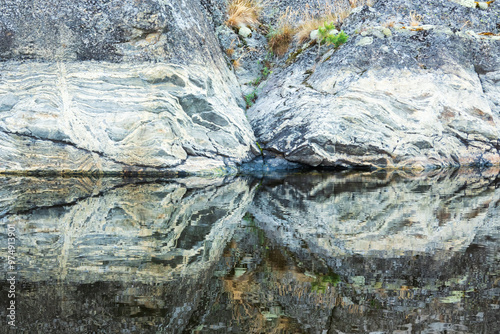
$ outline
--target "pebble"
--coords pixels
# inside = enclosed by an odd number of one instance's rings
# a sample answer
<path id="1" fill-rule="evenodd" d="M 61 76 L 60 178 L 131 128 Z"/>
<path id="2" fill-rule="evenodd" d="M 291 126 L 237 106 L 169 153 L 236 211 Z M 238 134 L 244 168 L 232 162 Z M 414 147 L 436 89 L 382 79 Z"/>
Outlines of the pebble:
<path id="1" fill-rule="evenodd" d="M 385 36 L 385 34 L 378 30 L 372 30 L 371 33 L 373 36 L 383 39 Z"/>
<path id="2" fill-rule="evenodd" d="M 246 38 L 250 36 L 251 36 L 252 32 L 248 27 L 244 26 L 242 26 L 239 30 L 238 34 L 244 38 Z"/>
<path id="3" fill-rule="evenodd" d="M 388 28 L 384 28 L 383 27 L 382 32 L 385 36 L 390 37 L 392 36 L 392 33 L 390 29 Z"/>
<path id="4" fill-rule="evenodd" d="M 473 0 L 457 0 L 453 1 L 463 6 L 471 8 L 475 8 L 476 6 L 475 1 Z"/>
<path id="5" fill-rule="evenodd" d="M 357 47 L 358 46 L 364 46 L 369 45 L 373 43 L 373 37 L 364 37 L 360 39 L 356 42 Z"/>
<path id="6" fill-rule="evenodd" d="M 488 9 L 489 6 L 487 2 L 477 2 L 477 4 L 480 9 L 484 10 Z"/>
<path id="7" fill-rule="evenodd" d="M 317 29 L 312 31 L 311 30 L 309 38 L 314 41 L 314 40 L 318 41 L 319 36 L 319 32 Z"/>

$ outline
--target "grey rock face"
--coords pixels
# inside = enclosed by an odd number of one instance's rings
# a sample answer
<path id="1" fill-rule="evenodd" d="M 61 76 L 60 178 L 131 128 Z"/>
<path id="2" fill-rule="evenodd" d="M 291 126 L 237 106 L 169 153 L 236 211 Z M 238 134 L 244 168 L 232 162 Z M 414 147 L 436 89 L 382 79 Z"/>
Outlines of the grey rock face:
<path id="1" fill-rule="evenodd" d="M 478 33 L 486 31 L 498 32 L 495 23 L 500 12 L 499 6 L 495 5 L 486 11 L 468 8 L 452 3 L 433 5 L 426 2 L 409 3 L 397 0 L 377 2 L 373 8 L 364 7 L 357 10 L 341 26 L 350 36 L 348 42 L 335 51 L 323 46 L 324 57 L 316 60 L 317 48 L 308 49 L 298 56 L 296 62 L 271 77 L 256 103 L 248 113 L 258 141 L 264 149 L 284 155 L 287 160 L 315 166 L 358 167 L 400 167 L 423 168 L 457 165 L 484 165 L 500 163 L 498 140 L 500 136 L 500 111 L 498 104 L 500 61 L 500 44 L 495 39 Z M 420 27 L 409 26 L 409 14 L 413 9 L 424 15 Z M 456 19 L 462 15 L 469 18 L 474 24 L 470 30 L 457 28 Z M 392 22 L 400 21 L 407 25 L 394 26 L 388 36 L 381 31 Z M 408 13 L 397 12 L 394 8 L 404 8 Z"/>
<path id="2" fill-rule="evenodd" d="M 61 1 L 19 3 L 15 1 L 3 0 L 0 16 L 0 57 L 7 62 L 0 64 L 0 172 L 177 172 L 199 172 L 231 167 L 251 159 L 257 151 L 253 134 L 241 108 L 244 104 L 239 92 L 239 85 L 227 66 L 213 32 L 207 23 L 199 1 L 122 1 L 73 3 Z"/>
<path id="3" fill-rule="evenodd" d="M 1 65 L 0 93 L 1 171 L 62 171 L 103 172 L 142 171 L 146 172 L 195 170 L 218 168 L 247 159 L 251 156 L 249 150 L 253 135 L 234 97 L 223 90 L 225 84 L 203 67 L 187 67 L 159 64 L 123 64 L 95 62 L 71 63 L 31 63 L 25 64 L 8 62 Z"/>

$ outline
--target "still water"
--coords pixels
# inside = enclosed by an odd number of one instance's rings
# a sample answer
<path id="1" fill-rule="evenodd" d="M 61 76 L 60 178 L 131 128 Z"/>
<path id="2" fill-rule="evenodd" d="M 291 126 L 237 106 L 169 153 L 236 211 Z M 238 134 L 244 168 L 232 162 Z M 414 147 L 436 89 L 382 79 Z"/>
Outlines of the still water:
<path id="1" fill-rule="evenodd" d="M 500 178 L 498 169 L 416 173 L 398 172 L 315 172 L 255 177 L 157 179 L 0 177 L 0 244 L 3 275 L 0 284 L 0 332 L 37 333 L 451 333 L 500 333 Z M 9 307 L 15 300 L 15 328 L 8 324 Z M 9 232 L 16 241 L 10 249 Z M 8 280 L 14 271 L 15 282 Z"/>

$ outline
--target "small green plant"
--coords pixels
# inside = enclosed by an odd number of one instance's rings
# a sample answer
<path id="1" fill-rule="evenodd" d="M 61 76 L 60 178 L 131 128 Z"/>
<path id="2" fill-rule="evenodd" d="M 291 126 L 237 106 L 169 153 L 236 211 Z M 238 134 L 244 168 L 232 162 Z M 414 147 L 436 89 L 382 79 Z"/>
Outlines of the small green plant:
<path id="1" fill-rule="evenodd" d="M 262 71 L 262 76 L 263 74 L 264 79 L 268 77 L 270 73 L 271 74 L 272 73 L 267 66 L 265 66 Z"/>
<path id="2" fill-rule="evenodd" d="M 262 157 L 263 155 L 263 150 L 258 142 L 256 142 L 256 144 L 260 151 L 261 155 Z"/>
<path id="3" fill-rule="evenodd" d="M 338 285 L 337 284 L 341 282 L 341 279 L 339 275 L 335 273 L 330 273 L 326 275 L 320 275 L 316 280 L 316 281 L 311 283 L 312 292 L 313 291 L 319 292 L 321 293 L 325 293 L 330 285 L 334 287 Z"/>
<path id="4" fill-rule="evenodd" d="M 348 40 L 348 36 L 342 29 L 341 33 L 336 30 L 333 22 L 330 23 L 324 22 L 323 26 L 318 28 L 318 51 L 317 58 L 320 54 L 321 45 L 324 44 L 329 45 L 333 44 L 337 48 Z"/>
<path id="5" fill-rule="evenodd" d="M 273 73 L 272 70 L 271 72 L 267 66 L 264 66 L 261 72 L 261 76 L 260 74 L 252 83 L 252 85 L 257 86 L 263 81 L 266 80 L 269 75 Z"/>
<path id="6" fill-rule="evenodd" d="M 245 98 L 247 109 L 251 107 L 255 102 L 255 101 L 257 98 L 257 92 L 258 91 L 254 90 L 253 91 L 245 96 Z"/>
<path id="7" fill-rule="evenodd" d="M 335 26 L 333 22 L 327 23 L 328 22 L 324 22 L 323 26 L 318 28 L 319 34 L 323 37 L 324 37 L 325 39 L 329 32 L 335 29 Z"/>
<path id="8" fill-rule="evenodd" d="M 267 60 L 268 56 L 265 57 L 264 61 L 267 65 L 268 66 L 264 66 L 261 70 L 261 74 L 255 79 L 256 80 L 249 82 L 255 87 L 252 92 L 244 96 L 246 103 L 247 109 L 253 106 L 258 96 L 257 97 L 258 91 L 258 87 L 261 82 L 267 79 L 269 75 L 273 73 L 269 68 L 272 64 Z M 258 61 L 258 65 L 260 65 L 260 61 Z"/>
<path id="9" fill-rule="evenodd" d="M 325 22 L 323 27 L 318 28 L 318 33 L 320 38 L 319 42 L 320 46 L 323 43 L 328 45 L 333 44 L 337 48 L 348 40 L 348 36 L 343 30 L 340 32 L 336 32 L 335 26 L 333 22 L 329 23 Z"/>

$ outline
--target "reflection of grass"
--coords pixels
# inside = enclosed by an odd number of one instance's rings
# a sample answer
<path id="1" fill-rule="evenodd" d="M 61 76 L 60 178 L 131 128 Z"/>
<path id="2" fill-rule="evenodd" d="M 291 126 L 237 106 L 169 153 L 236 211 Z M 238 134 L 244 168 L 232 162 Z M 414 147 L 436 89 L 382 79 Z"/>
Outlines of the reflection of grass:
<path id="1" fill-rule="evenodd" d="M 264 248 L 265 249 L 269 248 L 264 246 L 267 244 L 265 233 L 263 230 L 257 227 L 255 221 L 255 217 L 249 213 L 248 212 L 244 214 L 243 220 L 249 223 L 248 226 L 251 232 L 255 234 L 258 238 L 259 242 L 259 246 Z"/>
<path id="2" fill-rule="evenodd" d="M 289 333 L 301 332 L 301 326 L 294 319 L 290 318 L 286 308 L 281 308 L 281 301 L 293 300 L 299 303 L 304 303 L 315 308 L 332 308 L 336 306 L 345 307 L 350 313 L 358 313 L 362 312 L 359 305 L 343 305 L 343 299 L 338 293 L 335 288 L 341 280 L 340 276 L 332 271 L 322 274 L 316 271 L 312 272 L 304 271 L 303 264 L 295 258 L 284 248 L 276 247 L 268 237 L 263 229 L 259 228 L 255 218 L 249 212 L 243 216 L 245 234 L 240 245 L 234 238 L 230 245 L 232 252 L 226 254 L 232 257 L 231 268 L 225 277 L 221 277 L 226 295 L 230 301 L 230 308 L 234 322 L 238 326 L 246 328 L 246 332 L 255 333 Z"/>
<path id="3" fill-rule="evenodd" d="M 316 280 L 316 281 L 311 283 L 311 287 L 312 291 L 324 293 L 326 293 L 328 287 L 331 286 L 335 287 L 341 280 L 340 276 L 338 274 L 334 273 L 330 273 L 326 275 L 320 275 Z"/>

